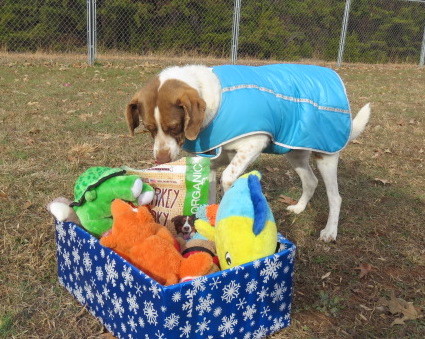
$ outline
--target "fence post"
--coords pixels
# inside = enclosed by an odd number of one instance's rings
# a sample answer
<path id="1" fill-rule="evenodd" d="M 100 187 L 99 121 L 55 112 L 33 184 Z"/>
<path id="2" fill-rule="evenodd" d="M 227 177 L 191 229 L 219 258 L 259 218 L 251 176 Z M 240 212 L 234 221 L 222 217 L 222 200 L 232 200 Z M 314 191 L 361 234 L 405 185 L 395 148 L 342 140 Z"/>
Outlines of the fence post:
<path id="1" fill-rule="evenodd" d="M 340 67 L 343 59 L 343 55 L 345 46 L 346 35 L 348 24 L 350 7 L 351 5 L 351 0 L 346 0 L 345 8 L 344 13 L 341 32 L 339 47 L 337 63 L 337 66 Z"/>
<path id="2" fill-rule="evenodd" d="M 239 30 L 240 16 L 241 4 L 241 0 L 234 0 L 234 8 L 233 23 L 232 32 L 231 53 L 231 63 L 234 64 L 237 62 L 238 40 L 239 38 Z"/>
<path id="3" fill-rule="evenodd" d="M 424 26 L 424 31 L 423 35 L 422 46 L 421 50 L 419 66 L 422 67 L 424 66 L 425 52 L 425 28 Z"/>
<path id="4" fill-rule="evenodd" d="M 91 67 L 94 64 L 96 56 L 96 0 L 87 0 L 87 39 L 88 59 L 88 63 Z"/>

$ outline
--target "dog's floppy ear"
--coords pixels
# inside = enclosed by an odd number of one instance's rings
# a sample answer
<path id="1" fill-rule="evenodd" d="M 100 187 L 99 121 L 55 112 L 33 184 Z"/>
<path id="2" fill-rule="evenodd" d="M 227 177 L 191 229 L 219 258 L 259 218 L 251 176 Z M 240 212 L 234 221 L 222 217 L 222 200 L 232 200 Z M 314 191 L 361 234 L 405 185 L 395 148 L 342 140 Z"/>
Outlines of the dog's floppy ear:
<path id="1" fill-rule="evenodd" d="M 125 115 L 129 129 L 131 136 L 134 136 L 134 130 L 139 126 L 140 122 L 140 118 L 142 107 L 141 103 L 139 102 L 137 98 L 133 98 L 127 106 L 126 109 Z"/>
<path id="2" fill-rule="evenodd" d="M 183 107 L 185 114 L 185 118 L 184 129 L 185 137 L 189 140 L 195 140 L 199 133 L 203 123 L 205 116 L 206 105 L 205 101 L 201 98 L 196 90 L 186 90 L 180 97 L 177 101 L 177 105 Z"/>

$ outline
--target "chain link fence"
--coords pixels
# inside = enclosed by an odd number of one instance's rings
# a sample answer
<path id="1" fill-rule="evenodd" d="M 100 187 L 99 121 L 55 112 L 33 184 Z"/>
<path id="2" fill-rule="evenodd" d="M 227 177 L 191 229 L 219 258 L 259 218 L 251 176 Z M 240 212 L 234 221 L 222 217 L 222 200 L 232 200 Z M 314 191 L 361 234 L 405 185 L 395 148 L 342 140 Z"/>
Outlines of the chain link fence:
<path id="1" fill-rule="evenodd" d="M 205 57 L 210 56 L 234 60 L 244 58 L 268 59 L 284 61 L 298 61 L 306 59 L 336 61 L 339 53 L 344 62 L 362 62 L 375 63 L 398 62 L 418 63 L 425 44 L 425 1 L 418 0 L 227 0 L 0 0 L 0 49 L 10 52 L 32 52 L 37 51 L 86 53 L 88 45 L 93 58 L 96 54 L 95 45 L 99 54 L 122 51 L 144 55 L 157 54 L 173 56 L 186 55 Z M 88 14 L 94 7 L 97 11 L 88 21 Z M 345 32 L 345 44 L 341 45 L 341 32 Z M 343 27 L 344 16 L 347 23 Z"/>

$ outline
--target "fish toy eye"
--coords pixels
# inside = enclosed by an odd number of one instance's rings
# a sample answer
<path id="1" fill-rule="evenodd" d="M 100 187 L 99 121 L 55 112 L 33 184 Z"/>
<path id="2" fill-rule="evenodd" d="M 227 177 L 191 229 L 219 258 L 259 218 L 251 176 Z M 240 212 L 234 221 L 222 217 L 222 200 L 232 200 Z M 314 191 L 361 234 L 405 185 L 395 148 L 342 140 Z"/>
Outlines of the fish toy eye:
<path id="1" fill-rule="evenodd" d="M 225 257 L 225 259 L 228 265 L 230 266 L 232 262 L 231 257 L 229 253 L 230 252 L 226 252 Z"/>

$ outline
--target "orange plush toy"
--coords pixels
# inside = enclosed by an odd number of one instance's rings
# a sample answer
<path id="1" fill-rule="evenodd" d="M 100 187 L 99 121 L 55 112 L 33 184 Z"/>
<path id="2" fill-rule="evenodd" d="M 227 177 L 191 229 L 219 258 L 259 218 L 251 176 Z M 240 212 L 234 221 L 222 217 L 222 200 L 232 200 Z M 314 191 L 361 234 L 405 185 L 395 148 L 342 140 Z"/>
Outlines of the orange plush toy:
<path id="1" fill-rule="evenodd" d="M 206 253 L 198 253 L 187 258 L 183 258 L 176 248 L 177 242 L 167 228 L 155 222 L 153 217 L 146 206 L 141 206 L 135 207 L 121 200 L 118 199 L 113 201 L 111 208 L 113 219 L 113 225 L 111 231 L 104 235 L 100 240 L 101 244 L 112 249 L 122 256 L 155 280 L 164 285 L 169 285 L 177 283 L 184 278 L 201 276 L 207 274 L 213 266 L 213 262 L 211 256 Z"/>

